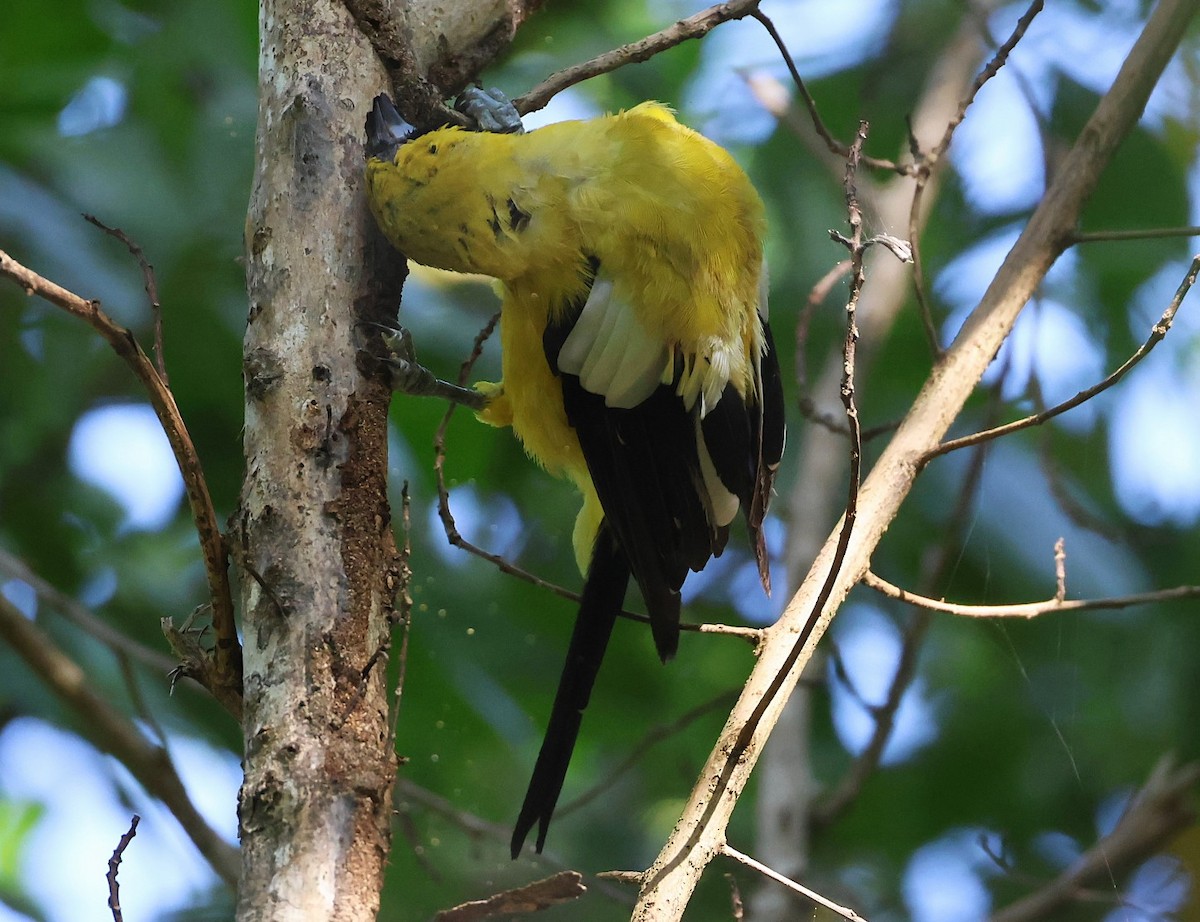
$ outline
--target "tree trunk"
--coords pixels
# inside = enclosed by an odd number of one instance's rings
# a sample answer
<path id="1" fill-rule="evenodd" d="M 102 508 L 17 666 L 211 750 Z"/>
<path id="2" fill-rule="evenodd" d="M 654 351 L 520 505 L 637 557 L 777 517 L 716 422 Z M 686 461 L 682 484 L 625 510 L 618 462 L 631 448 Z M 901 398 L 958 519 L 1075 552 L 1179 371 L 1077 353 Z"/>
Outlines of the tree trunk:
<path id="1" fill-rule="evenodd" d="M 388 637 L 395 555 L 386 497 L 387 390 L 362 377 L 355 366 L 355 323 L 364 308 L 398 300 L 404 262 L 384 258 L 361 195 L 363 107 L 385 84 L 384 70 L 347 10 L 340 3 L 266 0 L 261 7 L 260 113 L 256 145 L 256 172 L 247 226 L 249 311 L 244 353 L 246 388 L 245 477 L 234 558 L 245 562 L 242 586 L 245 644 L 245 778 L 239 805 L 243 860 L 238 919 L 374 919 L 389 845 L 395 759 L 388 729 L 384 663 L 367 668 Z"/>
<path id="2" fill-rule="evenodd" d="M 358 11 L 372 32 L 368 39 L 345 4 L 328 0 L 263 0 L 260 11 L 260 97 L 255 176 L 246 230 L 249 313 L 244 348 L 246 473 L 238 518 L 231 529 L 234 560 L 241 563 L 245 653 L 245 776 L 239 807 L 243 860 L 238 919 L 374 919 L 391 841 L 391 797 L 396 768 L 386 685 L 386 652 L 399 576 L 386 495 L 388 390 L 359 372 L 355 360 L 360 322 L 394 318 L 405 270 L 404 259 L 387 247 L 369 215 L 362 192 L 364 119 L 375 94 L 389 89 L 388 72 L 371 42 L 391 42 L 383 57 L 401 86 L 436 70 L 444 85 L 423 88 L 436 97 L 474 74 L 470 63 L 485 60 L 506 44 L 521 17 L 496 5 L 457 4 L 469 17 L 423 3 Z"/>

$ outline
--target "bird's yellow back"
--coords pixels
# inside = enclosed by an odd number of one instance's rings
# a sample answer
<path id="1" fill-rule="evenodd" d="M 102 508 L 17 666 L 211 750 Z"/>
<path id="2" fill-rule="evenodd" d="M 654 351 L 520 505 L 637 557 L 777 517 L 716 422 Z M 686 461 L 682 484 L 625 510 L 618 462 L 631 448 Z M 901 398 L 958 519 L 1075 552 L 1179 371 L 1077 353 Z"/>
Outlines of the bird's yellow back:
<path id="1" fill-rule="evenodd" d="M 547 315 L 580 293 L 590 281 L 580 273 L 584 255 L 598 259 L 618 281 L 617 295 L 640 307 L 639 317 L 648 334 L 690 352 L 704 352 L 711 341 L 754 343 L 764 222 L 762 203 L 748 179 L 726 151 L 676 121 L 666 106 L 645 102 L 629 111 L 586 121 L 559 122 L 523 135 L 488 134 L 444 127 L 399 147 L 394 163 L 371 160 L 367 172 L 369 197 L 380 224 L 399 250 L 421 264 L 494 276 L 515 293 L 538 292 L 537 300 L 517 297 L 519 307 Z M 738 366 L 733 376 L 742 391 L 749 383 L 750 369 Z"/>

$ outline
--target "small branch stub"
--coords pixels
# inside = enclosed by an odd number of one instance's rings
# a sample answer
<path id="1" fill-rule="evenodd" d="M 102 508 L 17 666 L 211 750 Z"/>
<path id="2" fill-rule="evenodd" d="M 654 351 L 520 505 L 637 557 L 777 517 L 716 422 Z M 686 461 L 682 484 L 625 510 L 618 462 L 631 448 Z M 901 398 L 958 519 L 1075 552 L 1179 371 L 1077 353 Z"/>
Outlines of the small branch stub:
<path id="1" fill-rule="evenodd" d="M 121 837 L 117 846 L 109 860 L 106 877 L 108 885 L 108 906 L 112 914 L 114 922 L 122 922 L 123 918 L 119 897 L 118 871 L 125 851 L 135 836 L 140 819 L 139 815 L 133 814 L 129 828 Z"/>

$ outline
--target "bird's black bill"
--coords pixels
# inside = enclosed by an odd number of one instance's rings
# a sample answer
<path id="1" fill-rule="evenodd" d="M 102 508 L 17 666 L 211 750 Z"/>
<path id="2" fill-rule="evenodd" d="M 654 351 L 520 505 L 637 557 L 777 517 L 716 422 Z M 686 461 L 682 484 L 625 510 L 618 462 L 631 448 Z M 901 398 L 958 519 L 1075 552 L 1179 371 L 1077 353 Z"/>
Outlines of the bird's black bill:
<path id="1" fill-rule="evenodd" d="M 366 120 L 366 156 L 388 162 L 394 160 L 397 149 L 416 134 L 416 129 L 404 120 L 386 93 L 375 96 L 372 109 Z"/>

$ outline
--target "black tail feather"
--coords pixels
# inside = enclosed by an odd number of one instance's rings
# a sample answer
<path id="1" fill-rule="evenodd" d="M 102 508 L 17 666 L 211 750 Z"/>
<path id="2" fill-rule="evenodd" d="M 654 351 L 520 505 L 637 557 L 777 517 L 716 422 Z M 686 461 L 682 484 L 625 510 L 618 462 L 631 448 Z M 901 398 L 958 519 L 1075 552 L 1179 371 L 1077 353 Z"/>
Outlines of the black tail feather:
<path id="1" fill-rule="evenodd" d="M 561 791 L 586 706 L 618 614 L 622 607 L 630 575 L 630 567 L 608 524 L 604 521 L 599 530 L 568 652 L 542 745 L 511 841 L 511 854 L 514 859 L 519 855 L 530 830 L 537 824 L 536 851 L 542 851 L 550 821 Z"/>

